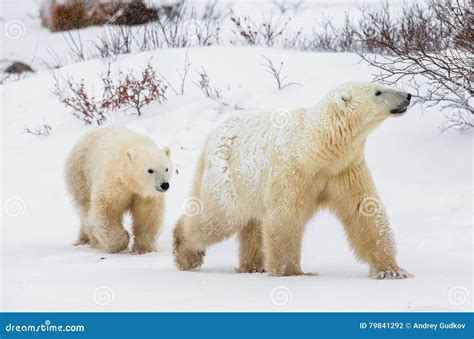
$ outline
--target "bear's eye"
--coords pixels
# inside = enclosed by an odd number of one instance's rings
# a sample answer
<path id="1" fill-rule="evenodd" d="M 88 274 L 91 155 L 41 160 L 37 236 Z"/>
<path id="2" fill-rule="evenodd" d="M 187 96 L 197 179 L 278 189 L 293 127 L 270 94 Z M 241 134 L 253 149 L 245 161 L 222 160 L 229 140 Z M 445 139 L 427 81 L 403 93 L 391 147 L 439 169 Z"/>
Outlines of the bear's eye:
<path id="1" fill-rule="evenodd" d="M 148 169 L 148 173 L 152 174 L 153 173 L 155 172 L 151 169 Z"/>
<path id="2" fill-rule="evenodd" d="M 383 93 L 380 91 L 376 91 L 375 94 L 377 96 L 379 96 Z"/>
<path id="3" fill-rule="evenodd" d="M 167 168 L 164 170 L 167 172 L 170 170 Z"/>

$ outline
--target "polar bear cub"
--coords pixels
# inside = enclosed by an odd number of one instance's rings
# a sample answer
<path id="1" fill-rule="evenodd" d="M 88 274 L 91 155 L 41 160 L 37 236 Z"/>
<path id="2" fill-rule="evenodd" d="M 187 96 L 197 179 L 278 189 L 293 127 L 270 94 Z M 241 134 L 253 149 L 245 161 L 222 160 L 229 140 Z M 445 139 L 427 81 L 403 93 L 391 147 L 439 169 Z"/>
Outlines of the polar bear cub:
<path id="1" fill-rule="evenodd" d="M 164 203 L 163 193 L 168 190 L 173 170 L 168 148 L 160 149 L 152 139 L 122 127 L 110 127 L 91 131 L 84 135 L 73 148 L 66 162 L 65 171 L 65 182 L 80 215 L 81 225 L 77 245 L 89 244 L 95 248 L 99 248 L 111 253 L 123 251 L 127 248 L 130 240 L 129 234 L 122 225 L 123 215 L 129 211 L 133 219 L 132 227 L 134 238 L 132 252 L 138 254 L 155 251 L 155 240 L 163 219 Z"/>
<path id="2" fill-rule="evenodd" d="M 312 108 L 302 108 L 287 112 L 266 112 L 255 114 L 239 114 L 227 120 L 211 133 L 204 147 L 197 168 L 192 196 L 202 207 L 199 212 L 182 216 L 174 230 L 174 256 L 177 267 L 183 271 L 198 268 L 203 262 L 206 248 L 235 234 L 239 234 L 240 248 L 240 272 L 266 272 L 275 276 L 303 275 L 300 264 L 302 240 L 306 223 L 320 209 L 327 208 L 337 215 L 344 226 L 351 245 L 357 257 L 369 265 L 371 276 L 375 278 L 406 278 L 409 274 L 397 264 L 391 230 L 364 157 L 365 142 L 368 134 L 389 117 L 400 116 L 406 111 L 411 99 L 411 94 L 370 83 L 343 84 L 330 91 L 320 103 Z"/>

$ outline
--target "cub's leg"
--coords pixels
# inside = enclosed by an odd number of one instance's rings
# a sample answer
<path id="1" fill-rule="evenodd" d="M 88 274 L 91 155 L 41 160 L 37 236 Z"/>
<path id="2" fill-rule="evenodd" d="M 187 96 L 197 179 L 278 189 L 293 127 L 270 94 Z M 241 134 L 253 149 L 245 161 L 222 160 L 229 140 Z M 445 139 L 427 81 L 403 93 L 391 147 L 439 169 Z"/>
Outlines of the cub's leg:
<path id="1" fill-rule="evenodd" d="M 100 248 L 110 253 L 115 253 L 125 250 L 128 246 L 130 237 L 127 231 L 123 228 L 122 223 L 123 214 L 124 212 L 122 204 L 115 199 L 112 199 L 113 195 L 100 195 L 96 197 L 93 197 L 91 206 L 89 211 L 88 226 L 89 233 L 95 239 L 90 243 L 94 247 Z"/>
<path id="2" fill-rule="evenodd" d="M 239 235 L 240 249 L 239 247 L 240 265 L 236 272 L 243 273 L 261 273 L 265 272 L 264 265 L 263 245 L 261 223 L 254 220 L 252 220 L 240 231 Z"/>
<path id="3" fill-rule="evenodd" d="M 410 276 L 406 271 L 399 267 L 395 257 L 395 247 L 392 237 L 392 232 L 387 219 L 386 214 L 377 194 L 369 171 L 364 161 L 360 163 L 352 165 L 328 183 L 327 190 L 328 204 L 343 223 L 350 243 L 359 259 L 369 264 L 371 277 L 378 279 L 405 278 Z"/>
<path id="4" fill-rule="evenodd" d="M 136 196 L 133 200 L 131 208 L 131 212 L 133 219 L 133 226 L 132 226 L 134 237 L 134 242 L 132 248 L 132 252 L 136 254 L 142 254 L 156 251 L 155 242 L 158 231 L 162 223 L 164 206 L 162 197 L 156 198 L 143 198 Z"/>

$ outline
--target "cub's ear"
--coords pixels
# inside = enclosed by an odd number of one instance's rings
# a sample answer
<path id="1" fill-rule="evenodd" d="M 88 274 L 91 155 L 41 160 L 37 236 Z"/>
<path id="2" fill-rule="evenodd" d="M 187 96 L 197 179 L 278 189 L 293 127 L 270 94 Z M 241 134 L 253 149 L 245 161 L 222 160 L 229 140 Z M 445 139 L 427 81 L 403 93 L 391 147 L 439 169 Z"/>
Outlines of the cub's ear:
<path id="1" fill-rule="evenodd" d="M 132 162 L 135 157 L 135 151 L 133 150 L 128 150 L 127 153 L 127 158 L 130 164 Z"/>
<path id="2" fill-rule="evenodd" d="M 169 147 L 165 147 L 164 149 L 163 147 L 163 150 L 168 157 L 170 156 L 170 148 Z"/>

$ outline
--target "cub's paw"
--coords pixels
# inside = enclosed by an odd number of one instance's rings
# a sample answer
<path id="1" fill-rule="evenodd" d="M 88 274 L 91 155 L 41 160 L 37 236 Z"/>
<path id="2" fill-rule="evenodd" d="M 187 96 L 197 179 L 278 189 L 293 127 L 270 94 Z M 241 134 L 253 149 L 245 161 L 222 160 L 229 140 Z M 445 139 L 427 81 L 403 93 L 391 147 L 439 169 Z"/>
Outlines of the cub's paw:
<path id="1" fill-rule="evenodd" d="M 384 280 L 391 279 L 401 279 L 412 278 L 413 276 L 405 270 L 400 268 L 395 268 L 397 269 L 376 270 L 371 270 L 370 276 L 374 279 Z"/>
<path id="2" fill-rule="evenodd" d="M 130 239 L 129 233 L 125 230 L 121 230 L 121 232 L 117 234 L 114 234 L 113 236 L 106 240 L 106 243 L 102 245 L 105 251 L 111 253 L 117 253 L 127 249 Z"/>

